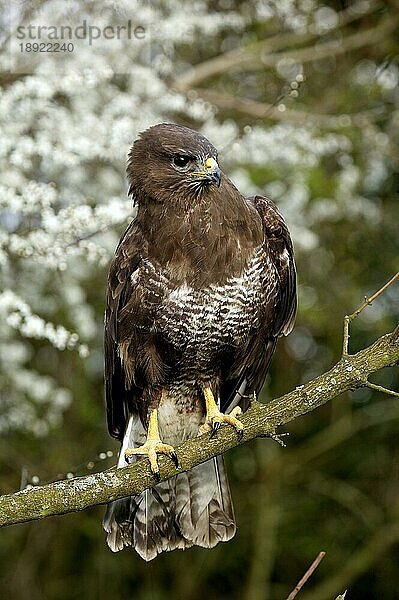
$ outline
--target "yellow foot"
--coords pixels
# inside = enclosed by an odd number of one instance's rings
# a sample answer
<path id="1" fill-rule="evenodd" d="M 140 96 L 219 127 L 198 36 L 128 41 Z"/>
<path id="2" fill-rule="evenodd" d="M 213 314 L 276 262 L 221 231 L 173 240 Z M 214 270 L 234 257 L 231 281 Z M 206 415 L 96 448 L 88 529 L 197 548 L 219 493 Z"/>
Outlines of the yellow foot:
<path id="1" fill-rule="evenodd" d="M 147 456 L 150 462 L 151 471 L 158 482 L 160 478 L 159 468 L 157 458 L 157 454 L 164 454 L 171 458 L 177 468 L 179 465 L 177 455 L 173 446 L 163 443 L 159 437 L 157 418 L 157 411 L 154 409 L 150 416 L 147 440 L 143 445 L 136 448 L 127 448 L 125 452 L 125 459 L 128 463 L 130 458 L 136 455 L 142 455 Z"/>
<path id="2" fill-rule="evenodd" d="M 208 388 L 204 388 L 203 392 L 204 394 L 206 405 L 206 417 L 205 422 L 199 429 L 199 436 L 206 432 L 211 431 L 211 437 L 213 437 L 221 425 L 225 423 L 235 428 L 239 439 L 241 439 L 243 435 L 244 427 L 241 421 L 236 417 L 242 414 L 241 408 L 238 406 L 233 409 L 229 414 L 224 414 L 219 410 L 214 398 L 212 391 Z"/>
<path id="3" fill-rule="evenodd" d="M 125 458 L 128 463 L 130 458 L 136 455 L 142 455 L 147 456 L 150 462 L 151 471 L 156 479 L 160 480 L 159 468 L 157 460 L 157 454 L 164 454 L 170 457 L 177 468 L 178 466 L 178 458 L 174 448 L 170 445 L 162 443 L 160 439 L 148 440 L 143 445 L 136 448 L 127 448 L 125 452 Z"/>

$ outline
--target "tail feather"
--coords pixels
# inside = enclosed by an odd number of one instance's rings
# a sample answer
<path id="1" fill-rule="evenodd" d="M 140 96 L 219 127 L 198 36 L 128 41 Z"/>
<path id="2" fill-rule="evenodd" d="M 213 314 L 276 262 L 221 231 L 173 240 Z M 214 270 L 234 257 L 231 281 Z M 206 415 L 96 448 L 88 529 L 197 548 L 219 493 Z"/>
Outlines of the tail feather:
<path id="1" fill-rule="evenodd" d="M 213 547 L 220 541 L 226 541 L 235 535 L 235 521 L 229 486 L 225 472 L 223 457 L 218 457 L 199 466 L 184 474 L 177 476 L 175 485 L 177 503 L 176 520 L 185 537 L 190 539 L 193 544 L 208 547 Z"/>
<path id="2" fill-rule="evenodd" d="M 160 483 L 138 495 L 117 500 L 109 504 L 103 522 L 103 527 L 107 534 L 107 542 L 111 550 L 116 552 L 127 546 L 133 546 L 140 556 L 149 562 L 161 552 L 188 548 L 194 545 L 211 548 L 221 541 L 227 541 L 234 536 L 236 528 L 230 491 L 225 469 L 223 457 L 219 456 L 171 479 Z M 127 446 L 140 444 L 145 438 L 145 432 L 133 416 L 128 423 L 117 467 L 125 466 L 124 452 Z"/>
<path id="3" fill-rule="evenodd" d="M 232 503 L 222 457 L 219 457 L 196 467 L 187 473 L 183 473 L 144 492 L 140 495 L 115 501 L 108 506 L 103 525 L 107 535 L 107 542 L 112 551 L 116 552 L 127 546 L 133 546 L 142 558 L 148 561 L 156 557 L 160 552 L 188 548 L 194 545 L 211 548 L 221 541 L 227 541 L 233 537 L 236 529 Z"/>

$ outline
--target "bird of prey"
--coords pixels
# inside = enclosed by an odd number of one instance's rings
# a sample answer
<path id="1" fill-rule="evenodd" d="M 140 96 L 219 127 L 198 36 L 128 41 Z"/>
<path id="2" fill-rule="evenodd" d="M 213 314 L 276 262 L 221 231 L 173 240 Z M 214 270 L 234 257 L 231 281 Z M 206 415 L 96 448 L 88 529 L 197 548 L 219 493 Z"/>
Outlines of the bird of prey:
<path id="1" fill-rule="evenodd" d="M 139 495 L 109 503 L 103 523 L 109 546 L 114 552 L 131 545 L 147 561 L 161 552 L 188 548 L 195 545 L 209 548 L 234 536 L 236 527 L 231 497 L 222 457 L 218 457 L 164 482 L 159 482 L 158 454 L 165 454 L 176 462 L 176 445 L 209 430 L 213 435 L 221 425 L 231 426 L 241 436 L 244 428 L 238 416 L 249 406 L 249 398 L 260 393 L 278 337 L 291 332 L 296 314 L 296 273 L 291 238 L 285 222 L 273 203 L 264 196 L 244 197 L 218 166 L 216 148 L 202 135 L 184 126 L 162 123 L 142 132 L 130 150 L 127 168 L 129 192 L 137 206 L 137 215 L 121 238 L 109 271 L 105 321 L 105 384 L 108 427 L 110 434 L 122 442 L 118 467 L 147 456 L 157 484 Z"/>

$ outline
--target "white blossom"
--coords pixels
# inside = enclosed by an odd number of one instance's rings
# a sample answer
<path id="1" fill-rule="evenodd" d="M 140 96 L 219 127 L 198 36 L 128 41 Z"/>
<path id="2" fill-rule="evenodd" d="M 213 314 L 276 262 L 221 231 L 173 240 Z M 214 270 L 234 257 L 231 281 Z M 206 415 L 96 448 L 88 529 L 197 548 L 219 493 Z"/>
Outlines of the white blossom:
<path id="1" fill-rule="evenodd" d="M 10 327 L 18 331 L 23 337 L 48 340 L 53 346 L 59 350 L 72 349 L 76 347 L 80 352 L 79 336 L 77 333 L 68 331 L 64 326 L 47 322 L 37 314 L 33 314 L 29 305 L 11 290 L 6 290 L 0 294 L 0 314 L 5 323 Z"/>
<path id="2" fill-rule="evenodd" d="M 337 23 L 337 12 L 312 0 L 291 0 L 242 2 L 238 11 L 226 0 L 216 10 L 206 0 L 140 3 L 128 0 L 102 2 L 99 6 L 84 1 L 74 4 L 77 17 L 85 17 L 86 8 L 98 23 L 104 22 L 104 10 L 117 11 L 119 18 L 134 16 L 134 22 L 146 28 L 144 44 L 130 44 L 124 52 L 102 40 L 96 49 L 82 46 L 62 68 L 53 60 L 39 61 L 30 73 L 5 86 L 0 97 L 0 356 L 6 374 L 0 382 L 0 432 L 19 427 L 43 436 L 62 420 L 62 414 L 72 400 L 71 393 L 55 380 L 31 366 L 30 361 L 39 344 L 54 353 L 75 350 L 90 372 L 98 376 L 102 366 L 101 325 L 89 298 L 93 272 L 105 272 L 121 233 L 135 212 L 126 192 L 125 165 L 127 151 L 139 132 L 156 123 L 166 121 L 191 123 L 218 147 L 221 165 L 241 190 L 247 194 L 264 193 L 277 202 L 292 231 L 296 248 L 305 256 L 319 251 L 317 267 L 322 271 L 329 259 L 318 246 L 317 224 L 344 216 L 377 224 L 383 207 L 369 196 L 378 193 L 389 176 L 385 156 L 391 151 L 387 134 L 364 129 L 357 151 L 362 157 L 357 160 L 349 133 L 321 130 L 307 123 L 299 126 L 285 119 L 294 96 L 280 100 L 282 121 L 272 125 L 250 118 L 241 123 L 225 118 L 217 106 L 203 100 L 198 91 L 186 95 L 176 90 L 172 81 L 191 69 L 183 47 L 196 44 L 201 52 L 211 47 L 213 55 L 220 53 L 219 41 L 224 38 L 226 47 L 240 45 L 247 28 L 275 19 L 280 28 L 300 33 L 333 31 Z M 398 67 L 363 59 L 354 67 L 350 84 L 356 92 L 366 87 L 393 99 L 398 79 Z M 314 198 L 309 181 L 314 171 L 327 159 L 336 165 L 334 196 Z M 291 58 L 281 57 L 272 75 L 296 92 L 307 77 L 306 66 Z M 60 22 L 64 3 L 51 0 L 43 4 L 43 20 Z M 17 56 L 0 54 L 0 65 L 12 72 L 17 66 Z M 17 19 L 24 4 L 16 4 L 5 10 L 4 19 Z M 265 181 L 257 180 L 258 171 L 268 171 Z M 313 288 L 304 295 L 315 304 Z"/>

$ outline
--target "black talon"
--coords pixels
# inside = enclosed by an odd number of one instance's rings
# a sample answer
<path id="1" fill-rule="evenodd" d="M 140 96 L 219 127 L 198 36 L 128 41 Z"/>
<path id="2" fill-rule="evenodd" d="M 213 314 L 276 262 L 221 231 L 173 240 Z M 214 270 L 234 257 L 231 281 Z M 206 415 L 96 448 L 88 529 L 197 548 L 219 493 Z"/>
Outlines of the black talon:
<path id="1" fill-rule="evenodd" d="M 237 432 L 237 436 L 240 441 L 242 440 L 244 432 L 244 430 L 236 430 Z"/>
<path id="2" fill-rule="evenodd" d="M 176 452 L 171 452 L 170 455 L 170 457 L 174 464 L 177 469 L 179 466 L 179 460 L 177 455 Z"/>
<path id="3" fill-rule="evenodd" d="M 220 427 L 221 425 L 221 423 L 216 421 L 212 423 L 212 430 L 210 436 L 210 438 L 213 438 Z"/>
<path id="4" fill-rule="evenodd" d="M 157 483 L 159 483 L 161 479 L 160 473 L 158 472 L 153 472 L 154 479 L 155 479 Z"/>

